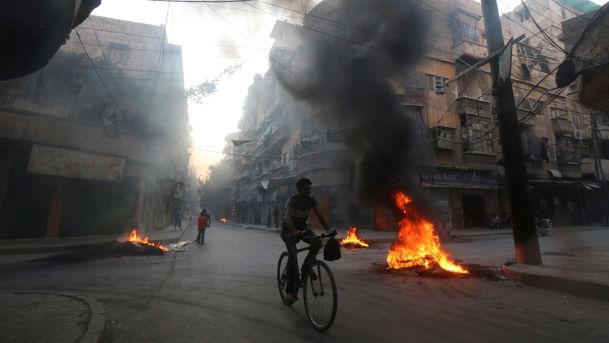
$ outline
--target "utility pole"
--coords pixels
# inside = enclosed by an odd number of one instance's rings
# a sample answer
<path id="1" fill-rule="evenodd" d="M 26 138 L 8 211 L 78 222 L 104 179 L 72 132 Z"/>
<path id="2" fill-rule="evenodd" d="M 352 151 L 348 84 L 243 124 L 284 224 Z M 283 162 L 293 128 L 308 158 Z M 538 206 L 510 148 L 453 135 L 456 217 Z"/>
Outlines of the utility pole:
<path id="1" fill-rule="evenodd" d="M 528 185 L 522 145 L 512 87 L 509 77 L 504 82 L 498 82 L 499 57 L 494 57 L 490 63 L 493 82 L 493 93 L 497 110 L 502 150 L 512 217 L 514 239 L 517 263 L 537 265 L 542 263 L 534 216 L 528 192 Z M 481 0 L 482 9 L 487 40 L 487 46 L 489 54 L 504 47 L 504 42 L 496 0 Z"/>
<path id="2" fill-rule="evenodd" d="M 591 117 L 592 121 L 591 129 L 593 153 L 594 160 L 595 176 L 597 181 L 601 183 L 601 210 L 602 220 L 603 226 L 609 226 L 609 216 L 607 202 L 609 199 L 607 193 L 607 184 L 605 178 L 604 172 L 602 166 L 599 155 L 598 136 L 598 130 L 597 113 L 592 113 Z"/>

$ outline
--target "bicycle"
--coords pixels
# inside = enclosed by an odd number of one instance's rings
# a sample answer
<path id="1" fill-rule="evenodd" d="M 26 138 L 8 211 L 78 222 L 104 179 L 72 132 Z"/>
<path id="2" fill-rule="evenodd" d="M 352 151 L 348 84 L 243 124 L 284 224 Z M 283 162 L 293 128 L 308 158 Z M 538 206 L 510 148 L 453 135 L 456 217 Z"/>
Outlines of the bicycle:
<path id="1" fill-rule="evenodd" d="M 318 260 L 315 255 L 309 266 L 299 277 L 299 289 L 303 288 L 303 300 L 307 316 L 310 324 L 317 330 L 321 332 L 325 331 L 331 327 L 335 318 L 337 309 L 337 291 L 334 277 L 328 265 L 323 261 Z M 285 288 L 287 283 L 287 268 L 288 252 L 286 251 L 280 255 L 277 268 L 277 279 L 280 296 L 283 302 L 287 304 Z M 316 237 L 321 239 L 331 237 L 334 235 L 321 234 Z M 297 250 L 297 253 L 310 250 L 310 247 L 306 247 Z M 312 271 L 316 277 L 310 277 Z M 324 306 L 326 300 L 330 306 Z"/>

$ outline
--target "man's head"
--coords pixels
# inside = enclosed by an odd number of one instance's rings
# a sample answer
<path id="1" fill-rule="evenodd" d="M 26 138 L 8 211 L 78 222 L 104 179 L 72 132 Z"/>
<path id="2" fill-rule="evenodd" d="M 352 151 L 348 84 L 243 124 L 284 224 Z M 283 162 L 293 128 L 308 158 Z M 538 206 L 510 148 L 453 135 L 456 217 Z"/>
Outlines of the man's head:
<path id="1" fill-rule="evenodd" d="M 311 180 L 310 180 L 306 178 L 302 178 L 297 181 L 296 186 L 299 195 L 304 196 L 309 196 L 311 193 L 312 184 Z"/>

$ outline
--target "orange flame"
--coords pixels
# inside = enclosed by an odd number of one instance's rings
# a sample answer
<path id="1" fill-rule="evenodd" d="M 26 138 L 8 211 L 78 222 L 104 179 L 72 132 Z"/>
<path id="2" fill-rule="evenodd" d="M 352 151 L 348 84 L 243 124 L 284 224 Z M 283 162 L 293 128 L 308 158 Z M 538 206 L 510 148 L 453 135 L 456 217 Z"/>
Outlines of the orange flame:
<path id="1" fill-rule="evenodd" d="M 347 235 L 340 241 L 340 245 L 353 245 L 359 247 L 369 247 L 369 244 L 364 241 L 359 237 L 357 233 L 357 229 L 355 226 L 351 226 L 351 227 L 347 229 Z"/>
<path id="2" fill-rule="evenodd" d="M 136 228 L 133 228 L 131 232 L 130 236 L 128 240 L 131 242 L 137 243 L 139 244 L 146 245 L 159 248 L 160 249 L 164 252 L 170 252 L 170 249 L 165 246 L 164 246 L 159 243 L 150 242 L 147 237 L 141 238 L 137 233 L 137 232 Z"/>
<path id="3" fill-rule="evenodd" d="M 227 219 L 225 217 L 221 217 L 219 221 L 222 223 L 227 223 Z"/>
<path id="4" fill-rule="evenodd" d="M 400 191 L 395 194 L 395 199 L 397 206 L 403 211 L 403 216 L 399 223 L 398 240 L 392 244 L 387 256 L 387 261 L 389 268 L 394 269 L 410 268 L 418 266 L 429 269 L 436 265 L 447 271 L 460 274 L 468 274 L 469 272 L 460 266 L 451 261 L 450 256 L 440 248 L 439 238 L 435 233 L 434 225 L 427 220 L 421 217 L 412 204 L 412 199 Z"/>

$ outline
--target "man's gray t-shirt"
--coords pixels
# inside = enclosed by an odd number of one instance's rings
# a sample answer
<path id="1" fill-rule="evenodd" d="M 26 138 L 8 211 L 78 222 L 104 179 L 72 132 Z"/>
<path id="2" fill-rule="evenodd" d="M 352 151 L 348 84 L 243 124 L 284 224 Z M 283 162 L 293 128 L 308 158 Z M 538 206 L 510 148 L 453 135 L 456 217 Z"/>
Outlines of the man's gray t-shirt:
<path id="1" fill-rule="evenodd" d="M 315 198 L 311 196 L 304 197 L 299 195 L 295 195 L 290 198 L 286 204 L 286 209 L 293 209 L 293 222 L 297 229 L 300 230 L 306 229 L 308 219 L 311 209 L 317 206 L 317 202 Z M 287 223 L 284 228 L 284 230 L 287 229 Z"/>

